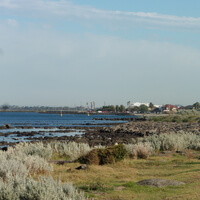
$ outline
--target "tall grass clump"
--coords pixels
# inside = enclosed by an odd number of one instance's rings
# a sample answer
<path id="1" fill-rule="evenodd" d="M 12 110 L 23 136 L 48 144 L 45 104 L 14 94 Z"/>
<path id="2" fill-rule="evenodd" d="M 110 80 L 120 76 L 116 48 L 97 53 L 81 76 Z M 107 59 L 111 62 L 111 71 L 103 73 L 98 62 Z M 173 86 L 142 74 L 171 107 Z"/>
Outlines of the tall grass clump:
<path id="1" fill-rule="evenodd" d="M 54 179 L 50 177 L 39 177 L 39 179 L 35 180 L 31 178 L 14 178 L 6 182 L 4 182 L 0 180 L 0 200 L 12 200 L 10 199 L 17 200 L 84 200 L 84 194 L 76 189 L 71 184 L 67 183 L 63 185 L 58 181 L 54 181 Z"/>

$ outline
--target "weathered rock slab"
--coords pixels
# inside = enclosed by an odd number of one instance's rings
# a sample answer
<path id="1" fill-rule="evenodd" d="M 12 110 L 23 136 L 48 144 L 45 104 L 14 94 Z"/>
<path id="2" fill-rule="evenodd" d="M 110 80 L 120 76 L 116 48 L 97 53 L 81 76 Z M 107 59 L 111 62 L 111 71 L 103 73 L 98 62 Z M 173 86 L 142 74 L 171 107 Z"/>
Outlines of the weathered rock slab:
<path id="1" fill-rule="evenodd" d="M 180 186 L 186 184 L 183 182 L 176 181 L 172 180 L 158 179 L 147 179 L 145 180 L 140 181 L 136 184 L 141 185 L 143 185 L 156 187 L 163 188 L 161 187 L 174 186 Z"/>

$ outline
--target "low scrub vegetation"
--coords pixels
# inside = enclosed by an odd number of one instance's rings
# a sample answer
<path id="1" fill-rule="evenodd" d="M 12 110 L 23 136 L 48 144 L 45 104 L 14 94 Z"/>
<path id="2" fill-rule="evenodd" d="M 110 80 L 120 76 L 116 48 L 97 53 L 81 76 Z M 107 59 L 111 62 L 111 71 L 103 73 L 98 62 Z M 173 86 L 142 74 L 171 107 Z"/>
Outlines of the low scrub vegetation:
<path id="1" fill-rule="evenodd" d="M 36 142 L 38 143 L 20 143 L 17 145 L 16 145 L 14 149 L 12 148 L 8 149 L 14 153 L 12 154 L 18 155 L 22 154 L 27 155 L 38 156 L 45 159 L 50 159 L 52 156 L 53 150 L 50 145 L 51 144 L 45 144 L 41 142 Z"/>
<path id="2" fill-rule="evenodd" d="M 149 119 L 150 121 L 163 122 L 170 122 L 185 123 L 189 122 L 190 123 L 200 123 L 200 112 L 196 110 L 192 109 L 193 110 L 185 110 L 179 111 L 175 114 L 163 116 L 162 114 L 162 116 L 150 117 Z"/>
<path id="3" fill-rule="evenodd" d="M 61 142 L 55 141 L 57 142 L 51 142 L 50 145 L 54 154 L 56 154 L 60 157 L 65 157 L 65 159 L 74 160 L 76 160 L 82 156 L 85 155 L 93 149 L 104 148 L 103 146 L 96 146 L 92 148 L 87 144 L 83 143 L 69 142 Z"/>
<path id="4" fill-rule="evenodd" d="M 52 171 L 53 169 L 51 165 L 43 158 L 37 155 L 26 155 L 25 153 L 18 151 L 15 150 L 17 149 L 10 147 L 7 152 L 0 151 L 0 158 L 1 162 L 0 163 L 0 178 L 2 178 L 1 174 L 2 176 L 4 173 L 4 177 L 10 178 L 10 175 L 15 176 L 25 177 L 28 175 L 40 173 L 48 173 Z"/>
<path id="5" fill-rule="evenodd" d="M 58 181 L 54 181 L 54 179 L 50 177 L 39 177 L 39 179 L 35 180 L 31 178 L 14 178 L 7 181 L 6 182 L 1 180 L 0 183 L 0 200 L 53 200 L 83 200 L 85 199 L 83 193 L 80 192 L 76 189 L 71 184 L 67 183 L 63 185 Z"/>
<path id="6" fill-rule="evenodd" d="M 53 172 L 53 166 L 48 161 L 57 157 L 57 159 L 71 160 L 82 163 L 89 164 L 93 167 L 97 167 L 99 171 L 101 167 L 107 166 L 107 173 L 114 174 L 114 169 L 108 166 L 115 166 L 117 171 L 118 167 L 121 171 L 115 176 L 126 180 L 130 177 L 128 171 L 125 169 L 123 176 L 121 176 L 123 170 L 119 167 L 129 162 L 130 171 L 138 166 L 130 163 L 134 160 L 129 158 L 140 159 L 148 159 L 153 153 L 161 151 L 174 151 L 172 152 L 187 150 L 200 150 L 200 133 L 196 134 L 181 131 L 177 133 L 173 133 L 148 136 L 142 138 L 138 138 L 129 144 L 121 144 L 108 147 L 96 146 L 98 147 L 92 148 L 86 144 L 80 144 L 73 142 L 65 143 L 67 142 L 35 143 L 22 143 L 18 144 L 14 147 L 9 147 L 7 151 L 0 151 L 0 200 L 6 200 L 10 199 L 23 200 L 25 199 L 30 200 L 39 200 L 64 199 L 80 200 L 85 199 L 84 194 L 80 192 L 72 185 L 65 182 L 69 179 L 63 179 L 68 173 L 68 178 L 72 177 L 73 171 L 71 168 L 65 168 L 63 172 L 59 171 L 63 175 L 56 177 L 53 175 L 58 172 Z M 51 175 L 56 179 L 61 176 L 63 183 L 56 181 L 52 178 L 50 176 L 44 177 L 44 175 Z M 90 181 L 90 190 L 94 190 L 92 188 L 100 188 L 99 184 L 97 184 L 93 187 Z M 84 176 L 90 176 L 90 173 L 79 172 Z M 163 163 L 155 162 L 153 164 L 159 167 Z M 147 164 L 151 166 L 152 162 L 143 163 L 147 168 Z M 63 167 L 54 165 L 55 168 L 60 170 Z M 102 188 L 113 188 L 108 185 Z M 85 188 L 82 184 L 79 188 Z M 138 159 L 138 163 L 143 162 Z M 78 171 L 74 177 L 78 176 Z M 144 166 L 140 165 L 141 169 Z M 70 169 L 69 173 L 66 172 Z M 190 156 L 188 153 L 188 159 Z M 195 168 L 194 170 L 200 170 Z"/>
<path id="7" fill-rule="evenodd" d="M 105 148 L 94 149 L 84 156 L 80 157 L 78 160 L 79 162 L 89 164 L 99 164 L 97 165 L 111 164 L 119 161 L 124 159 L 127 154 L 127 151 L 124 145 L 122 144 L 118 145 L 116 145 Z"/>
<path id="8" fill-rule="evenodd" d="M 155 150 L 153 151 L 166 151 L 164 150 L 180 151 L 185 149 L 189 149 L 200 150 L 200 134 L 189 133 L 187 132 L 181 131 L 177 133 L 173 133 L 156 135 L 149 136 L 142 138 L 139 139 L 139 142 L 143 142 L 144 143 L 148 142 L 150 146 Z"/>
<path id="9" fill-rule="evenodd" d="M 148 142 L 140 142 L 136 144 L 129 144 L 125 145 L 125 146 L 130 157 L 131 158 L 138 158 L 145 159 L 149 157 L 153 152 L 154 150 L 150 143 Z"/>
<path id="10" fill-rule="evenodd" d="M 9 200 L 13 199 L 18 200 L 42 200 L 52 200 L 56 199 L 69 200 L 69 199 L 76 200 L 81 200 L 85 199 L 83 193 L 78 192 L 71 184 L 67 183 L 63 185 L 59 182 L 54 180 L 50 177 L 40 177 L 41 174 L 49 173 L 53 171 L 53 167 L 48 163 L 48 159 L 50 159 L 53 153 L 53 149 L 49 144 L 37 143 L 21 143 L 13 147 L 9 147 L 7 151 L 0 151 L 0 200 Z M 38 180 L 31 178 L 31 174 L 35 177 L 39 177 Z"/>

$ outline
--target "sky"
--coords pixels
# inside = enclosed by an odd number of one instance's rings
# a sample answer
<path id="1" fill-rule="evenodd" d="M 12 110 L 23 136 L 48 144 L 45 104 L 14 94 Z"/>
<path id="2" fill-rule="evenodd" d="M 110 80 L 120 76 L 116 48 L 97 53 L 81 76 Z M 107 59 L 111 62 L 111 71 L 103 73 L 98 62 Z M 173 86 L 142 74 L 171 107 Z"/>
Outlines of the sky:
<path id="1" fill-rule="evenodd" d="M 151 102 L 156 105 L 165 104 L 173 104 L 190 105 L 200 100 L 200 92 L 199 88 L 200 82 L 200 14 L 199 10 L 200 0 L 100 0 L 6 0 L 0 0 L 0 88 L 1 94 L 0 105 L 6 104 L 24 106 L 85 106 L 87 102 L 95 101 L 97 106 L 110 105 L 126 105 L 128 101 L 146 103 Z"/>

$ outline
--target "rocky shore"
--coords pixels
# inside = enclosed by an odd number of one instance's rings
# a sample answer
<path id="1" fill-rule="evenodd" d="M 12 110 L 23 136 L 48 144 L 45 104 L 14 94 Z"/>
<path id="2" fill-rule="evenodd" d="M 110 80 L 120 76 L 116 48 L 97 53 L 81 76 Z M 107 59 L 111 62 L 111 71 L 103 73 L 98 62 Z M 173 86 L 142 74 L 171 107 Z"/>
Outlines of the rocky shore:
<path id="1" fill-rule="evenodd" d="M 10 143 L 5 141 L 1 141 L 0 144 L 1 146 L 10 145 L 20 142 L 20 138 L 24 137 L 28 140 L 33 141 L 52 141 L 56 140 L 63 141 L 73 141 L 81 143 L 87 143 L 91 146 L 98 145 L 104 145 L 108 146 L 117 143 L 130 143 L 132 139 L 134 139 L 138 137 L 142 137 L 155 134 L 159 134 L 164 133 L 169 134 L 172 132 L 177 132 L 181 131 L 190 132 L 197 134 L 200 134 L 200 123 L 185 123 L 163 122 L 139 121 L 134 122 L 130 122 L 121 124 L 113 125 L 109 127 L 86 127 L 82 126 L 64 127 L 65 126 L 59 127 L 43 127 L 43 130 L 37 131 L 37 128 L 33 131 L 25 131 L 29 129 L 35 128 L 31 126 L 23 127 L 16 127 L 16 132 L 9 132 L 9 129 L 13 128 L 8 125 L 0 128 L 1 129 L 8 129 L 8 133 L 2 133 L 0 129 L 0 133 L 0 136 L 9 137 L 9 135 L 16 135 L 15 140 L 17 141 Z M 45 132 L 48 128 L 48 135 L 44 137 Z M 76 133 L 73 135 L 67 135 L 72 132 L 73 131 Z M 18 128 L 24 129 L 24 131 L 18 131 Z"/>

